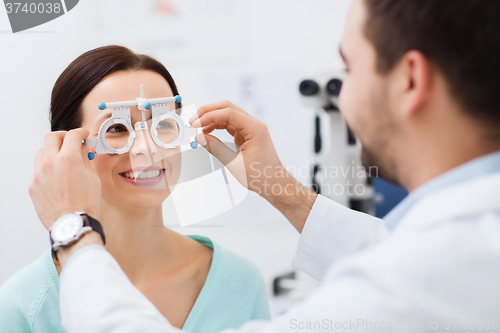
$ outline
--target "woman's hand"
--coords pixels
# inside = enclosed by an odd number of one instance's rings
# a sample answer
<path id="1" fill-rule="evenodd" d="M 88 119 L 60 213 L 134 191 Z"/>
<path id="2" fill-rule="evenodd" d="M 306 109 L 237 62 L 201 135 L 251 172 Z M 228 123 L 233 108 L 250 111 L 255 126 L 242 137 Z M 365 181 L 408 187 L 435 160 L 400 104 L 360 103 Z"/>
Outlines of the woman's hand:
<path id="1" fill-rule="evenodd" d="M 189 121 L 194 127 L 203 127 L 203 134 L 196 136 L 196 141 L 202 145 L 224 165 L 243 186 L 261 195 L 285 215 L 300 233 L 317 195 L 298 183 L 285 169 L 281 163 L 276 152 L 266 125 L 229 101 L 224 101 L 203 106 Z M 229 148 L 217 138 L 209 134 L 216 129 L 226 129 L 234 138 L 234 142 L 239 149 L 235 152 Z"/>
<path id="2" fill-rule="evenodd" d="M 29 187 L 29 192 L 38 215 L 46 229 L 50 228 L 57 219 L 64 214 L 82 210 L 98 220 L 100 216 L 101 194 L 101 187 L 100 180 L 90 164 L 87 156 L 88 152 L 88 146 L 82 146 L 82 141 L 88 137 L 89 133 L 86 129 L 80 128 L 76 130 L 52 132 L 46 135 L 43 148 L 38 151 L 35 160 L 35 172 L 34 177 Z"/>

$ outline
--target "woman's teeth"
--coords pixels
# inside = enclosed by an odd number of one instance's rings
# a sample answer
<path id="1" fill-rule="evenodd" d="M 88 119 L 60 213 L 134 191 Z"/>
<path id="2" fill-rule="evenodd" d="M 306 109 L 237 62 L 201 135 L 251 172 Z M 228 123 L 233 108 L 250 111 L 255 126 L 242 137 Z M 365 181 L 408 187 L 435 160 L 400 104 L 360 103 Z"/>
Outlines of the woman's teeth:
<path id="1" fill-rule="evenodd" d="M 152 171 L 134 172 L 122 173 L 123 176 L 127 178 L 134 179 L 149 179 L 156 178 L 160 175 L 162 170 L 150 170 Z"/>

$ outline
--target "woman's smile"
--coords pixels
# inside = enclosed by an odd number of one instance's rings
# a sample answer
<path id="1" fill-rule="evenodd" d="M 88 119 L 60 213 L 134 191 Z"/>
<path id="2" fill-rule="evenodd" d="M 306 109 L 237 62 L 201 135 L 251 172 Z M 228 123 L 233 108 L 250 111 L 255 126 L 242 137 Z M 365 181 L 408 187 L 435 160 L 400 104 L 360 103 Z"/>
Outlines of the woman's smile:
<path id="1" fill-rule="evenodd" d="M 134 185 L 143 186 L 152 186 L 157 184 L 162 181 L 164 177 L 165 169 L 152 166 L 145 168 L 136 168 L 127 170 L 119 174 L 122 179 L 130 184 Z"/>

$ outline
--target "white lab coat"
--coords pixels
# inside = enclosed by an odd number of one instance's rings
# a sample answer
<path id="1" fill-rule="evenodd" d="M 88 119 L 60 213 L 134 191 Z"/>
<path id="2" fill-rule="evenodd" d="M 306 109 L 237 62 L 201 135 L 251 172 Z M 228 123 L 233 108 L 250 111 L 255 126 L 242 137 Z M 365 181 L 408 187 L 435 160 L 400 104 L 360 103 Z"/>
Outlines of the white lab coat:
<path id="1" fill-rule="evenodd" d="M 259 321 L 247 323 L 237 330 L 228 330 L 223 332 L 255 333 L 349 331 L 376 331 L 385 332 L 399 328 L 407 332 L 464 330 L 469 331 L 499 331 L 500 307 L 500 172 L 440 190 L 419 201 L 400 222 L 393 232 L 389 233 L 381 220 L 349 210 L 319 195 L 308 218 L 300 239 L 293 266 L 321 280 L 323 285 L 309 298 L 271 322 Z M 100 247 L 92 246 L 83 249 L 72 258 L 62 272 L 60 292 L 62 322 L 68 333 L 85 332 L 177 332 L 149 301 L 132 285 L 111 256 Z"/>

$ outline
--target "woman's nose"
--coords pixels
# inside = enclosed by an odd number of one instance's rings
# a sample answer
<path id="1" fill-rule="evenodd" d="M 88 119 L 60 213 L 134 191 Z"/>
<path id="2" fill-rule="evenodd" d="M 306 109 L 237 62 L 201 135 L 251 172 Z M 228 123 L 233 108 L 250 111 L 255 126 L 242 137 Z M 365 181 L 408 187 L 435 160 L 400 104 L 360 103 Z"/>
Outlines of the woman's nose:
<path id="1" fill-rule="evenodd" d="M 129 150 L 130 155 L 139 157 L 142 156 L 146 156 L 148 157 L 157 154 L 157 148 L 151 136 L 149 128 L 146 130 L 136 131 L 136 136 L 132 145 Z"/>

